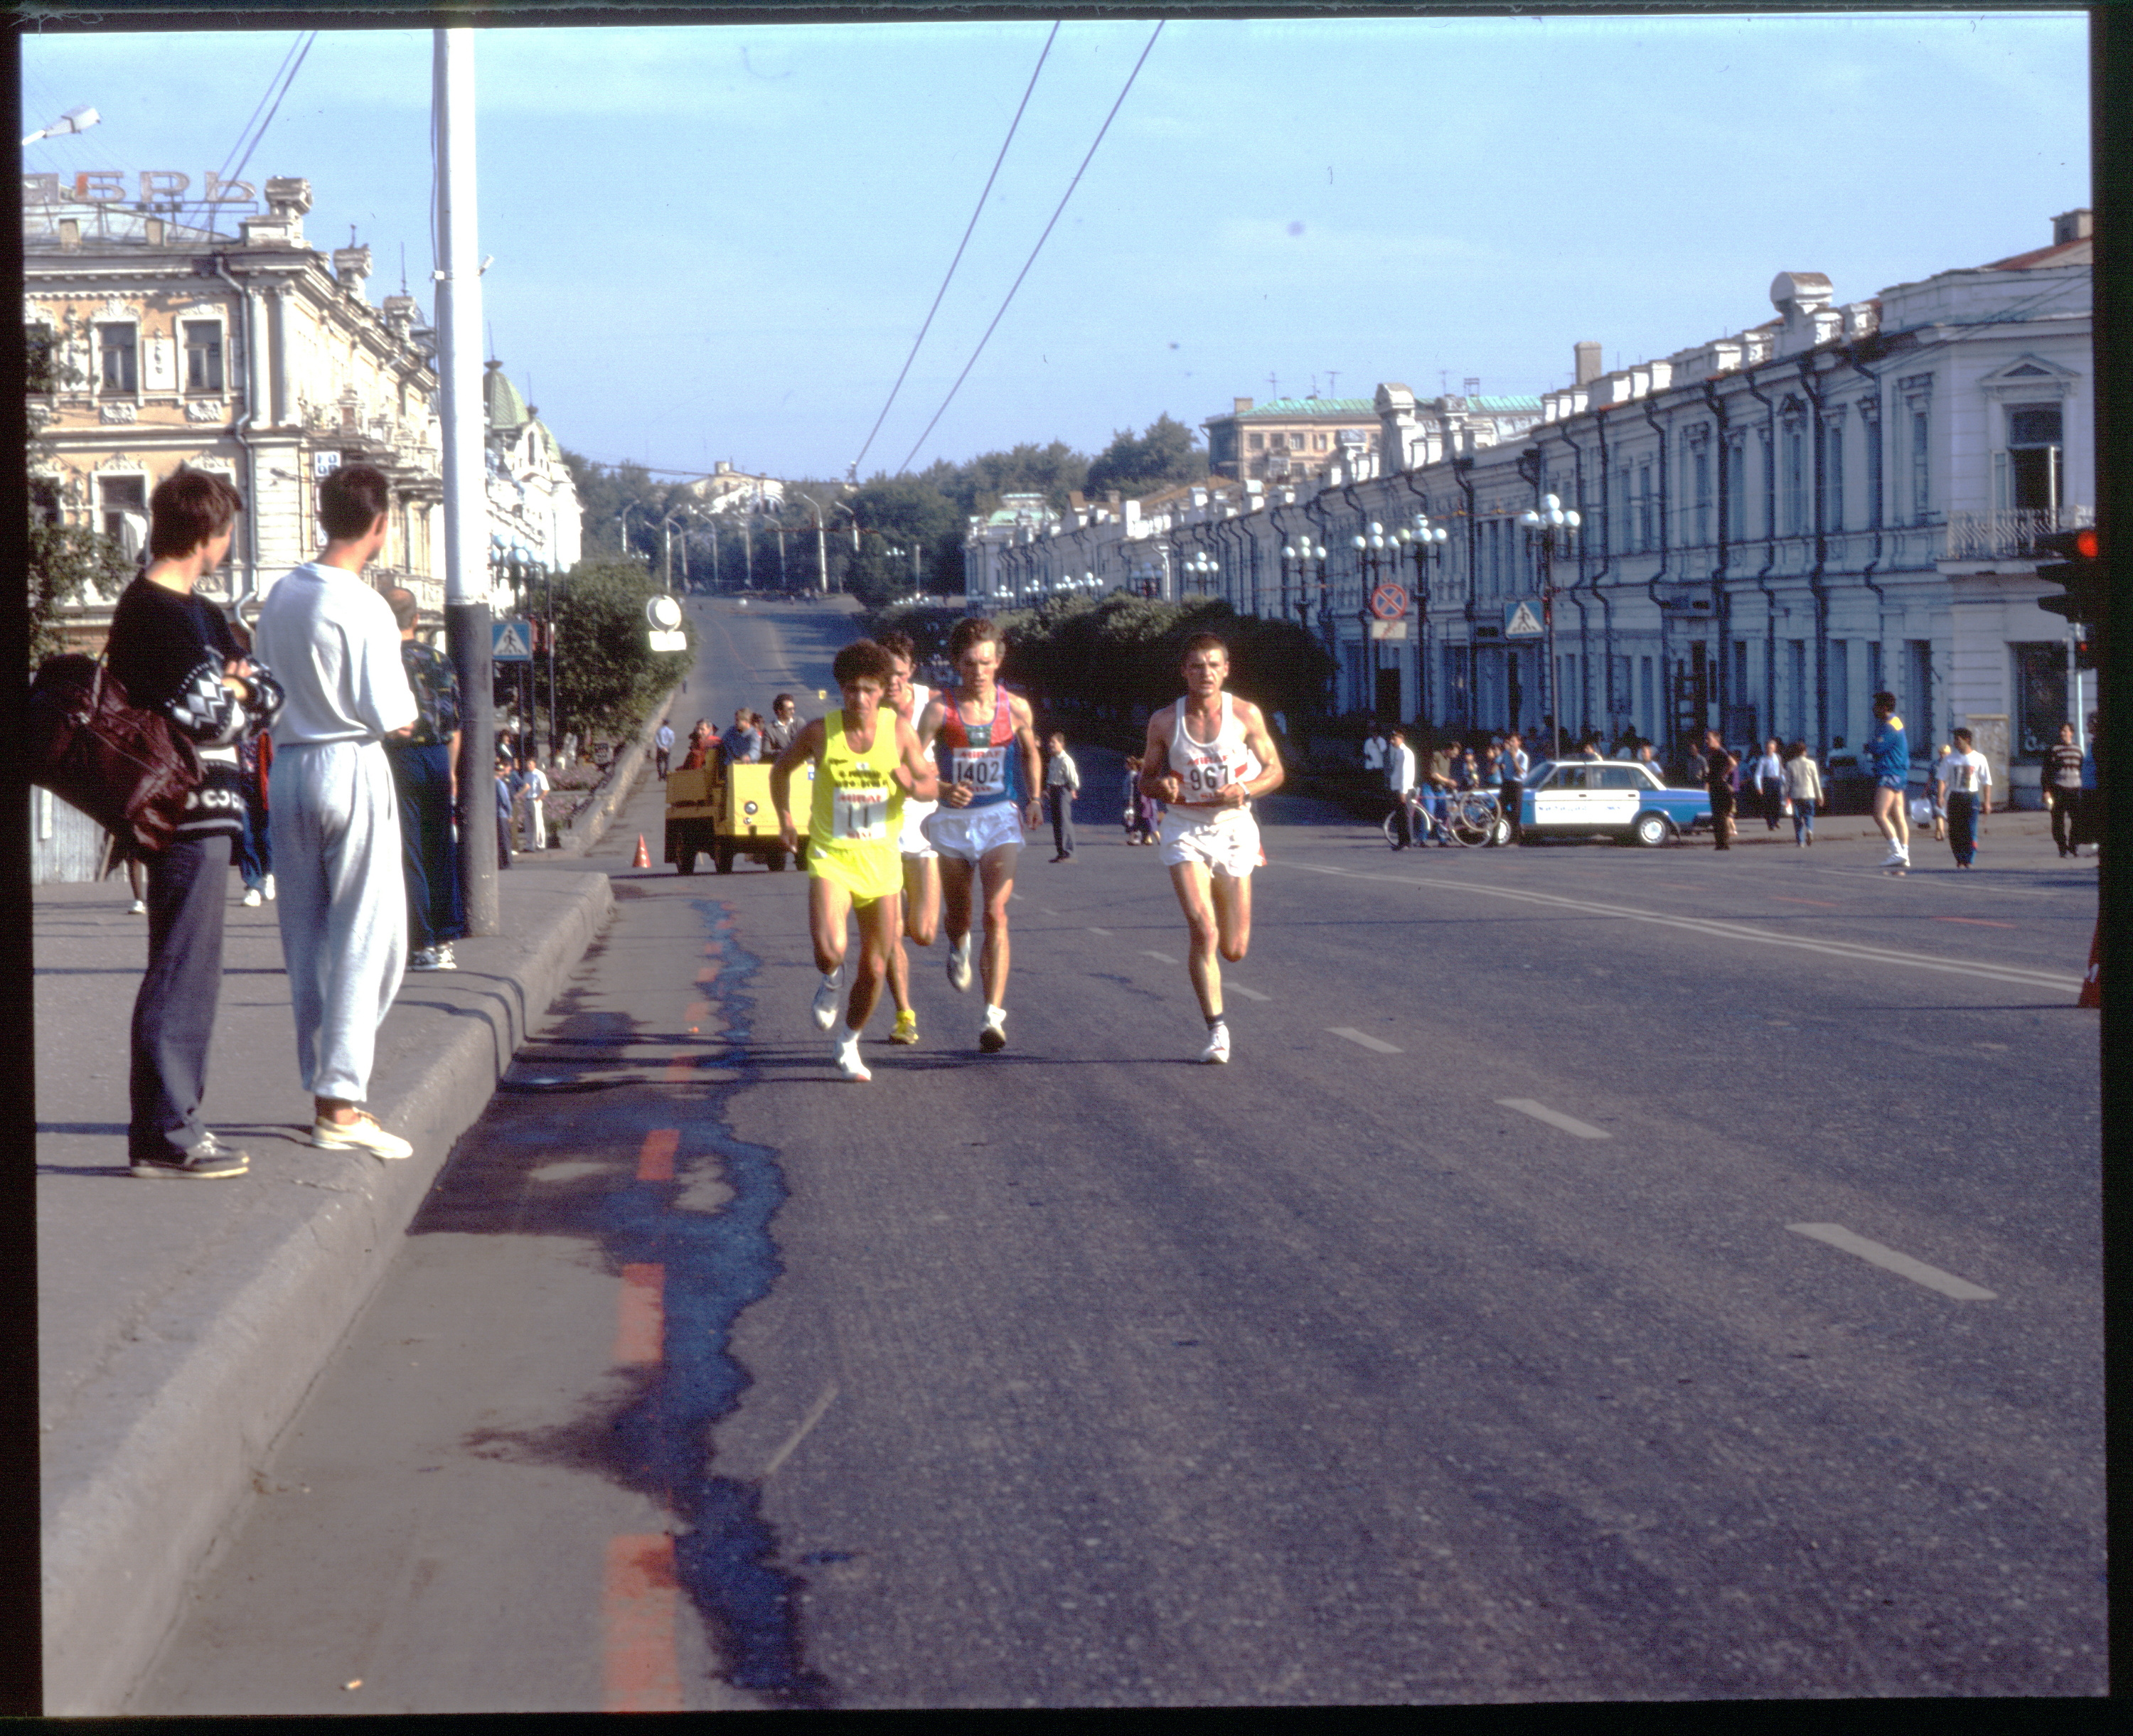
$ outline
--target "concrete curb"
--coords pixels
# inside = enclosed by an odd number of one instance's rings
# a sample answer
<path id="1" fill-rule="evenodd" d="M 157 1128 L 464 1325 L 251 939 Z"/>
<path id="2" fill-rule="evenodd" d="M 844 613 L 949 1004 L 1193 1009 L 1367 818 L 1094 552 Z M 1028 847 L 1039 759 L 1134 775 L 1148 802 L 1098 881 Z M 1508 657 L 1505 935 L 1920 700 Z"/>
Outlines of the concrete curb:
<path id="1" fill-rule="evenodd" d="M 677 683 L 647 719 L 636 738 L 619 755 L 590 800 L 576 811 L 559 835 L 556 849 L 565 854 L 582 857 L 600 841 L 614 814 L 631 794 L 658 727 L 665 720 L 681 688 Z"/>
<path id="2" fill-rule="evenodd" d="M 217 1214 L 217 1232 L 189 1251 L 181 1272 L 128 1320 L 117 1342 L 76 1385 L 61 1420 L 45 1422 L 42 1566 L 45 1709 L 48 1716 L 117 1714 L 178 1614 L 185 1586 L 214 1557 L 260 1463 L 381 1279 L 405 1229 L 459 1137 L 481 1115 L 503 1071 L 612 913 L 613 893 L 604 874 L 555 876 L 551 905 L 527 931 L 519 954 L 489 974 L 489 985 L 467 993 L 481 973 L 463 969 L 452 981 L 455 1003 L 407 1021 L 390 1055 L 382 1031 L 375 1111 L 417 1147 L 414 1158 L 389 1164 L 359 1153 L 315 1153 L 306 1176 L 252 1191 L 243 1209 Z"/>

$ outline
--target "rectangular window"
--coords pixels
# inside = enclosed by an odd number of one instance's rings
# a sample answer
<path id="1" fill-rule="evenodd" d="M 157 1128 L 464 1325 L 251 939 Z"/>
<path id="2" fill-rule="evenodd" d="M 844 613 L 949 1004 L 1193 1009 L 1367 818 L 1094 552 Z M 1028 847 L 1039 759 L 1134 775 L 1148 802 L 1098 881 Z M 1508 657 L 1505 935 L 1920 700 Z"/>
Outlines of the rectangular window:
<path id="1" fill-rule="evenodd" d="M 1849 642 L 1834 639 L 1829 642 L 1827 667 L 1829 724 L 1832 732 L 1832 747 L 1836 746 L 1836 738 L 1849 738 L 1851 728 L 1850 716 Z"/>
<path id="2" fill-rule="evenodd" d="M 2012 506 L 2015 510 L 2054 512 L 2062 503 L 2062 411 L 2058 405 L 2011 407 L 2008 411 L 2008 456 Z"/>
<path id="3" fill-rule="evenodd" d="M 144 479 L 140 477 L 105 477 L 98 478 L 98 498 L 103 534 L 120 546 L 130 557 L 137 555 L 145 541 L 147 525 L 147 500 Z"/>
<path id="4" fill-rule="evenodd" d="M 1655 738 L 1657 733 L 1654 700 L 1654 658 L 1649 655 L 1639 657 L 1639 733 L 1648 738 Z"/>
<path id="5" fill-rule="evenodd" d="M 1911 413 L 1912 522 L 1922 524 L 1928 521 L 1930 508 L 1929 416 L 1927 409 L 1915 407 Z"/>
<path id="6" fill-rule="evenodd" d="M 1710 456 L 1707 448 L 1699 447 L 1694 450 L 1692 459 L 1695 518 L 1694 540 L 1698 546 L 1707 546 L 1710 541 L 1711 472 Z"/>
<path id="7" fill-rule="evenodd" d="M 1250 451 L 1259 452 L 1264 450 L 1265 437 L 1262 433 L 1254 432 L 1247 435 L 1248 448 Z"/>
<path id="8" fill-rule="evenodd" d="M 1827 532 L 1839 532 L 1844 529 L 1844 421 L 1840 416 L 1824 423 L 1821 478 L 1822 498 L 1821 508 L 1822 527 Z"/>
<path id="9" fill-rule="evenodd" d="M 224 390 L 223 328 L 219 321 L 189 321 L 184 323 L 186 371 L 185 388 L 188 392 L 219 392 Z"/>
<path id="10" fill-rule="evenodd" d="M 2037 761 L 2058 738 L 2058 729 L 2069 720 L 2067 686 L 2067 650 L 2063 641 L 2010 645 L 2014 663 L 2012 735 L 2012 755 L 2018 760 Z"/>
<path id="11" fill-rule="evenodd" d="M 1865 487 L 1868 529 L 1878 529 L 1883 525 L 1883 454 L 1879 417 L 1867 416 L 1862 423 L 1866 460 Z"/>
<path id="12" fill-rule="evenodd" d="M 1784 520 L 1785 535 L 1800 535 L 1807 530 L 1805 443 L 1803 426 L 1798 421 L 1787 422 L 1782 433 L 1784 504 Z"/>
<path id="13" fill-rule="evenodd" d="M 1789 722 L 1789 740 L 1806 738 L 1808 683 L 1805 642 L 1802 640 L 1788 641 L 1788 715 Z"/>
<path id="14" fill-rule="evenodd" d="M 97 326 L 101 362 L 100 379 L 104 391 L 132 392 L 137 391 L 137 328 L 132 325 L 111 324 Z"/>
<path id="15" fill-rule="evenodd" d="M 1906 690 L 1901 697 L 1909 737 L 1915 759 L 1931 746 L 1930 737 L 1938 727 L 1933 721 L 1935 701 L 1931 659 L 1931 641 L 1911 640 L 1904 642 L 1906 671 Z"/>
<path id="16" fill-rule="evenodd" d="M 1776 470 L 1776 454 L 1769 430 L 1765 429 L 1758 431 L 1760 460 L 1760 488 L 1762 504 L 1762 537 L 1766 540 L 1774 539 L 1778 533 Z"/>
<path id="17" fill-rule="evenodd" d="M 59 363 L 54 329 L 47 323 L 34 323 L 25 326 L 26 349 L 26 389 L 32 392 L 48 393 L 58 390 L 60 383 L 56 377 Z"/>
<path id="18" fill-rule="evenodd" d="M 1304 436 L 1301 431 L 1289 433 L 1287 437 L 1289 450 L 1293 451 L 1301 451 L 1304 450 Z"/>
<path id="19" fill-rule="evenodd" d="M 1731 679 L 1731 691 L 1727 697 L 1733 706 L 1738 707 L 1746 703 L 1749 689 L 1749 647 L 1745 640 L 1736 640 L 1732 645 L 1733 663 Z"/>
<path id="20" fill-rule="evenodd" d="M 1639 493 L 1638 522 L 1639 547 L 1649 551 L 1657 546 L 1657 537 L 1654 518 L 1654 498 L 1653 490 L 1651 465 L 1645 464 L 1639 466 L 1638 470 Z"/>
<path id="21" fill-rule="evenodd" d="M 1731 541 L 1737 542 L 1746 539 L 1746 471 L 1745 441 L 1737 440 L 1730 443 L 1723 457 L 1727 468 L 1726 535 Z"/>
<path id="22" fill-rule="evenodd" d="M 1329 447 L 1328 436 L 1324 433 L 1321 432 L 1313 434 L 1312 440 L 1313 450 L 1319 451 L 1327 450 Z"/>
<path id="23" fill-rule="evenodd" d="M 1885 673 L 1882 645 L 1880 642 L 1868 642 L 1866 647 L 1866 692 L 1870 700 L 1872 695 L 1886 690 Z"/>

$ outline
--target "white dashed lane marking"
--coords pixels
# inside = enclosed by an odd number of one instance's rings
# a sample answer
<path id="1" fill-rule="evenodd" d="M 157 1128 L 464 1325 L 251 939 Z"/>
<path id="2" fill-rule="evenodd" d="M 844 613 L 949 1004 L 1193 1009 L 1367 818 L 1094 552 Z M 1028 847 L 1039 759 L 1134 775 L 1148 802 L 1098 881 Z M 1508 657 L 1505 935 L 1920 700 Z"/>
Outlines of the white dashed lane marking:
<path id="1" fill-rule="evenodd" d="M 1112 937 L 1113 931 L 1107 929 L 1091 926 L 1088 930 L 1089 932 L 1107 937 Z"/>
<path id="2" fill-rule="evenodd" d="M 1404 1053 L 1402 1049 L 1351 1027 L 1327 1027 L 1330 1032 L 1377 1053 L 1393 1055 Z"/>
<path id="3" fill-rule="evenodd" d="M 1143 949 L 1143 955 L 1168 964 L 1177 964 L 1179 960 L 1166 954 L 1152 950 Z"/>
<path id="4" fill-rule="evenodd" d="M 1264 1003 L 1270 1001 L 1272 997 L 1258 990 L 1232 982 L 1224 983 L 1225 990 L 1242 996 L 1253 1001 Z"/>
<path id="5" fill-rule="evenodd" d="M 1841 1225 L 1827 1224 L 1797 1224 L 1786 1226 L 1793 1232 L 1821 1241 L 1954 1299 L 1966 1301 L 1996 1299 L 1996 1293 L 1852 1232 Z"/>
<path id="6" fill-rule="evenodd" d="M 1607 1139 L 1614 1137 L 1608 1132 L 1532 1099 L 1508 1099 L 1495 1100 L 1501 1106 L 1514 1109 L 1580 1137 L 1590 1139 Z"/>

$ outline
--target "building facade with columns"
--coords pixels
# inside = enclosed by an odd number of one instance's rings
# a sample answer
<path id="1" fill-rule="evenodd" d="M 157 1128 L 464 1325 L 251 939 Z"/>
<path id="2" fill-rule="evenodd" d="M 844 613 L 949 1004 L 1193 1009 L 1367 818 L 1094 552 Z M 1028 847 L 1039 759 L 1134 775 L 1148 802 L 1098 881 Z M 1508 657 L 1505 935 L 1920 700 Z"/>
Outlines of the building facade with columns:
<path id="1" fill-rule="evenodd" d="M 2038 756 L 2069 715 L 2094 709 L 2097 676 L 2073 672 L 2066 622 L 2038 607 L 2043 537 L 2094 520 L 2089 213 L 2053 219 L 2049 245 L 1842 304 L 1822 273 L 1781 272 L 1770 286 L 1774 319 L 1649 362 L 1602 372 L 1596 344 L 1577 345 L 1575 383 L 1521 406 L 1443 397 L 1424 405 L 1396 383 L 1378 389 L 1383 466 L 1336 467 L 1316 485 L 1213 482 L 1135 516 L 1028 534 L 1005 590 L 999 568 L 973 562 L 971 589 L 1008 602 L 1042 599 L 1047 575 L 1163 570 L 1250 613 L 1291 614 L 1323 634 L 1338 667 L 1336 706 L 1479 732 L 1539 730 L 1559 714 L 1565 736 L 1634 733 L 1671 751 L 1707 726 L 1738 747 L 1776 734 L 1826 757 L 1864 738 L 1875 690 L 1895 692 L 1919 762 L 1958 724 L 1971 727 L 2001 786 L 2034 802 Z M 1552 493 L 1583 519 L 1577 534 L 1543 546 L 1523 517 Z M 1369 604 L 1390 579 L 1409 594 L 1404 618 L 1373 627 Z M 1078 529 L 1081 542 L 1129 544 L 1099 565 L 1056 546 Z M 1418 515 L 1449 539 L 1411 540 Z M 1291 556 L 1306 536 L 1326 559 Z"/>
<path id="2" fill-rule="evenodd" d="M 145 537 L 147 502 L 156 484 L 181 464 L 222 472 L 247 502 L 222 589 L 202 590 L 224 606 L 254 604 L 279 575 L 316 551 L 315 482 L 337 464 L 359 460 L 378 465 L 393 483 L 395 507 L 375 576 L 409 584 L 429 613 L 441 611 L 441 451 L 431 341 L 409 295 L 368 301 L 368 248 L 320 250 L 306 243 L 302 221 L 312 202 L 308 181 L 277 176 L 263 182 L 265 214 L 239 218 L 234 237 L 144 199 L 134 204 L 79 196 L 123 191 L 123 185 L 76 189 L 36 176 L 26 177 L 24 320 L 31 342 L 46 344 L 62 373 L 57 388 L 33 406 L 40 450 L 32 454 L 31 488 L 38 510 L 109 532 L 136 552 Z M 70 637 L 100 645 L 113 599 L 90 599 L 75 611 Z"/>

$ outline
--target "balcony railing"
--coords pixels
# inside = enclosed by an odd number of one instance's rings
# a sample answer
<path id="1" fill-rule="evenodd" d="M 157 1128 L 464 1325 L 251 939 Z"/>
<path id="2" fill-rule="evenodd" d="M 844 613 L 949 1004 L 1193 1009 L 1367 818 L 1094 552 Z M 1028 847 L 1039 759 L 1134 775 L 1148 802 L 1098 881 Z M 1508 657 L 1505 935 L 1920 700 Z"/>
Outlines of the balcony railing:
<path id="1" fill-rule="evenodd" d="M 2055 509 L 2026 509 L 1981 512 L 1952 512 L 1948 517 L 1943 559 L 1971 560 L 2033 557 L 2044 553 L 2042 540 L 2051 534 L 2093 526 L 2095 520 L 2092 507 L 2079 506 Z"/>

